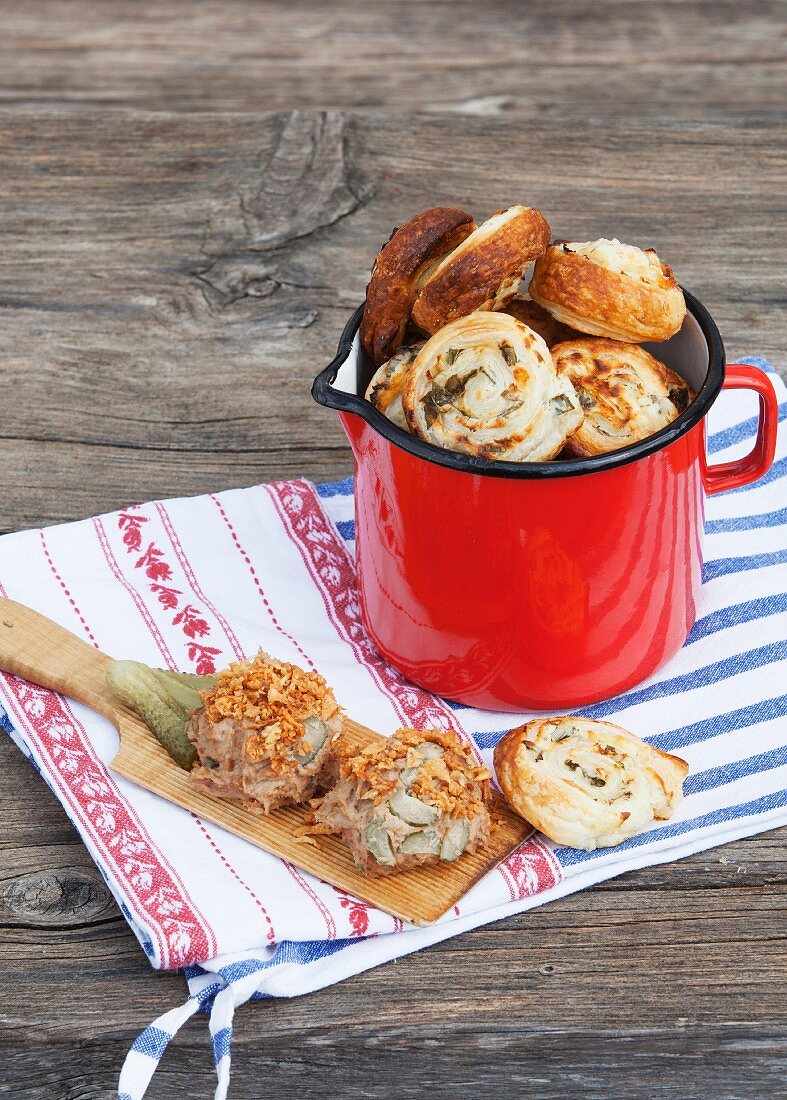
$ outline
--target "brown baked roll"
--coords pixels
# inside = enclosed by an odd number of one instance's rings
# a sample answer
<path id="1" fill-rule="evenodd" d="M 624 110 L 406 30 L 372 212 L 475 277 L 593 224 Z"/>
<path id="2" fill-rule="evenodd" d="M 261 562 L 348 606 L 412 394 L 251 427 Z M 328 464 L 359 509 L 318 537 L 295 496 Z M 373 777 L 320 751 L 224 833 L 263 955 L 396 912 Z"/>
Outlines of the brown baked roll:
<path id="1" fill-rule="evenodd" d="M 402 406 L 402 394 L 407 375 L 411 366 L 424 344 L 424 341 L 398 350 L 394 356 L 377 370 L 370 382 L 365 395 L 367 400 L 390 420 L 404 430 L 409 430 L 405 418 Z"/>
<path id="2" fill-rule="evenodd" d="M 402 342 L 415 298 L 429 273 L 476 228 L 473 218 L 462 210 L 450 207 L 437 207 L 419 214 L 393 233 L 376 258 L 368 285 L 360 332 L 363 348 L 377 366 L 389 360 Z"/>
<path id="3" fill-rule="evenodd" d="M 558 344 L 551 351 L 559 375 L 571 381 L 584 412 L 584 420 L 566 442 L 564 454 L 573 457 L 588 457 L 617 450 L 650 436 L 673 421 L 693 401 L 694 393 L 685 381 L 639 345 L 598 338 L 585 338 Z"/>
<path id="4" fill-rule="evenodd" d="M 607 338 L 634 342 L 667 340 L 680 330 L 686 311 L 684 296 L 669 267 L 661 262 L 653 249 L 642 250 L 616 240 L 601 239 L 583 243 L 560 242 L 552 245 L 536 263 L 529 289 L 531 297 L 551 313 L 557 320 L 582 332 Z"/>
<path id="5" fill-rule="evenodd" d="M 547 345 L 536 333 L 506 313 L 479 311 L 445 326 L 426 342 L 408 372 L 401 401 L 410 430 L 425 440 L 442 447 L 490 459 L 516 461 L 545 461 L 555 456 L 582 421 L 583 413 L 569 379 L 558 375 Z"/>
<path id="6" fill-rule="evenodd" d="M 521 294 L 517 294 L 505 304 L 503 311 L 526 325 L 542 337 L 549 349 L 558 343 L 582 337 L 584 334 L 561 323 L 546 310 L 531 299 Z"/>
<path id="7" fill-rule="evenodd" d="M 475 230 L 435 268 L 425 280 L 413 306 L 412 315 L 416 324 L 427 333 L 436 333 L 443 325 L 477 310 L 500 308 L 514 295 L 528 265 L 547 248 L 550 237 L 549 225 L 538 210 L 521 206 L 513 206 L 496 213 Z"/>
<path id="8" fill-rule="evenodd" d="M 495 749 L 494 760 L 498 781 L 511 808 L 556 843 L 586 850 L 615 845 L 643 830 L 653 819 L 668 819 L 681 800 L 688 764 L 680 758 L 659 751 L 628 731 L 611 723 L 567 716 L 532 721 L 507 733 Z"/>

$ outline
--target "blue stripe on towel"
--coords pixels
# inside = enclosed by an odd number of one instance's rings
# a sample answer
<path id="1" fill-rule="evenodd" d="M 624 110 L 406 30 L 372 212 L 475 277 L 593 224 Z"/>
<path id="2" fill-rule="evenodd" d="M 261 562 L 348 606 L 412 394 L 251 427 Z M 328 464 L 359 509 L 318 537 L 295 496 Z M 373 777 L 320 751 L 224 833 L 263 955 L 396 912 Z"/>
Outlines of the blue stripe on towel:
<path id="1" fill-rule="evenodd" d="M 144 1030 L 135 1040 L 131 1049 L 137 1052 L 158 1060 L 162 1057 L 171 1038 L 171 1034 L 151 1025 Z"/>
<path id="2" fill-rule="evenodd" d="M 213 1048 L 214 1060 L 217 1065 L 223 1057 L 227 1056 L 230 1052 L 232 1040 L 232 1027 L 225 1027 L 216 1033 L 213 1037 Z"/>
<path id="3" fill-rule="evenodd" d="M 703 584 L 722 576 L 762 568 L 787 562 L 787 548 L 761 554 L 724 558 L 706 561 L 703 566 Z"/>
<path id="4" fill-rule="evenodd" d="M 355 538 L 355 525 L 354 520 L 345 520 L 343 521 L 336 521 L 336 526 L 342 538 L 346 541 L 353 541 Z"/>
<path id="5" fill-rule="evenodd" d="M 328 941 L 294 941 L 286 940 L 278 944 L 275 951 L 269 960 L 251 959 L 245 960 L 220 968 L 218 972 L 225 981 L 230 984 L 257 972 L 260 972 L 289 963 L 295 963 L 303 965 L 323 959 L 343 950 L 348 945 L 359 942 L 364 937 L 356 937 L 352 939 L 340 939 Z"/>
<path id="6" fill-rule="evenodd" d="M 721 660 L 613 698 L 576 710 L 577 714 L 592 718 L 598 718 L 653 699 L 674 695 L 682 691 L 690 691 L 787 658 L 787 652 L 783 642 L 777 642 L 734 654 Z"/>
<path id="7" fill-rule="evenodd" d="M 706 534 L 712 534 L 750 530 L 774 527 L 787 523 L 787 508 L 774 511 L 751 515 L 746 515 L 706 521 L 705 526 Z"/>
<path id="8" fill-rule="evenodd" d="M 0 706 L 0 728 L 9 735 L 13 733 L 14 728 L 7 714 L 4 709 Z"/>
<path id="9" fill-rule="evenodd" d="M 775 769 L 787 763 L 787 745 L 783 745 L 769 751 L 690 775 L 685 779 L 683 787 L 685 795 L 693 794 L 716 788 L 749 775 Z"/>
<path id="10" fill-rule="evenodd" d="M 707 448 L 710 455 L 714 454 L 734 444 L 741 442 L 755 435 L 758 424 L 758 417 L 751 417 L 728 428 L 718 431 L 709 437 Z M 787 418 L 787 401 L 778 405 L 778 419 L 780 423 Z"/>
<path id="11" fill-rule="evenodd" d="M 663 751 L 673 751 L 727 733 L 746 728 L 787 714 L 787 694 L 773 698 L 762 700 L 742 708 L 710 717 L 645 739 Z M 495 747 L 508 730 L 476 734 L 474 739 L 479 748 L 486 749 Z"/>
<path id="12" fill-rule="evenodd" d="M 787 714 L 787 695 L 782 695 L 770 699 L 760 700 L 753 704 L 704 719 L 688 725 L 647 738 L 647 740 L 663 751 L 672 751 L 731 732 L 747 728 L 783 716 Z"/>
<path id="13" fill-rule="evenodd" d="M 787 610 L 787 593 L 777 593 L 767 596 L 722 608 L 697 620 L 685 644 L 690 645 L 707 636 L 731 627 L 782 612 Z"/>
<path id="14" fill-rule="evenodd" d="M 315 485 L 318 495 L 322 498 L 327 498 L 342 495 L 351 496 L 353 491 L 353 477 L 350 476 L 338 482 L 320 483 Z"/>
<path id="15" fill-rule="evenodd" d="M 718 809 L 692 819 L 671 823 L 638 835 L 616 846 L 615 853 L 662 841 L 666 839 L 733 820 L 742 819 L 787 806 L 787 790 L 780 790 L 766 795 L 752 801 Z M 589 852 L 568 848 L 557 848 L 554 853 L 564 867 L 583 863 L 614 854 L 604 848 Z"/>

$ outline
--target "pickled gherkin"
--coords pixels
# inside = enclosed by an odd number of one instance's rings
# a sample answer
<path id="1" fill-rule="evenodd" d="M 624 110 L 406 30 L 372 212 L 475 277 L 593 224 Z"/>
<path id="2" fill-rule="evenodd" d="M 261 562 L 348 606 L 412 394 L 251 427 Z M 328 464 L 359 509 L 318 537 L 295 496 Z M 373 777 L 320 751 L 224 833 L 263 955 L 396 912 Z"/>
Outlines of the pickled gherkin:
<path id="1" fill-rule="evenodd" d="M 107 683 L 117 698 L 137 714 L 164 748 L 180 767 L 189 771 L 198 757 L 186 733 L 186 721 L 191 713 L 203 705 L 199 692 L 208 690 L 215 684 L 217 677 L 196 675 L 152 668 L 138 661 L 114 661 L 108 670 Z"/>

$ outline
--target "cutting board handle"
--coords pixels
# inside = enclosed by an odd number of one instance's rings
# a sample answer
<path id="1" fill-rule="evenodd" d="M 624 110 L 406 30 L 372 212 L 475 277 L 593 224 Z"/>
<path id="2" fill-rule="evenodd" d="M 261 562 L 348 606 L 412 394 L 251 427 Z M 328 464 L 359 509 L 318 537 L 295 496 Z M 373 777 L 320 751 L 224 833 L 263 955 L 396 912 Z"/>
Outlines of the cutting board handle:
<path id="1" fill-rule="evenodd" d="M 117 701 L 106 684 L 106 675 L 111 659 L 88 643 L 34 610 L 3 597 L 0 601 L 0 669 L 86 704 L 116 723 Z"/>

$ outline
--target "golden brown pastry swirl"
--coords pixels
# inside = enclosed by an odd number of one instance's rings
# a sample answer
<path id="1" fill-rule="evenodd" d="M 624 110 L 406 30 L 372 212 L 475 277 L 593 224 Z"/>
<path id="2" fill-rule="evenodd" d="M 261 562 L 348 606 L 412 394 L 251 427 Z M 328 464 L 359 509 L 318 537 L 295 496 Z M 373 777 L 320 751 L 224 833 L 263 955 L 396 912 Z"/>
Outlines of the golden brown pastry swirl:
<path id="1" fill-rule="evenodd" d="M 402 406 L 402 395 L 406 379 L 410 368 L 424 344 L 424 341 L 398 350 L 394 356 L 377 370 L 370 382 L 365 395 L 372 405 L 400 428 L 408 430 Z"/>
<path id="2" fill-rule="evenodd" d="M 631 342 L 667 340 L 680 329 L 686 312 L 683 294 L 669 267 L 660 261 L 653 249 L 642 250 L 612 238 L 586 242 L 560 242 L 549 247 L 536 263 L 529 289 L 530 296 L 562 323 L 592 335 Z"/>
<path id="3" fill-rule="evenodd" d="M 496 747 L 494 761 L 500 786 L 513 809 L 556 843 L 586 850 L 615 845 L 640 832 L 654 819 L 668 819 L 682 798 L 682 785 L 689 767 L 682 759 L 659 751 L 624 729 L 611 723 L 570 716 L 533 721 L 509 732 Z"/>
<path id="4" fill-rule="evenodd" d="M 585 414 L 583 422 L 567 441 L 565 454 L 574 457 L 588 457 L 617 450 L 650 436 L 672 422 L 688 405 L 695 395 L 687 383 L 640 346 L 612 340 L 585 338 L 556 345 L 551 351 L 558 373 L 572 382 Z"/>
<path id="5" fill-rule="evenodd" d="M 461 210 L 450 207 L 435 207 L 418 215 L 394 232 L 377 257 L 373 266 L 360 328 L 361 341 L 365 351 L 378 366 L 390 359 L 403 340 L 415 298 L 427 277 L 447 254 L 457 247 L 475 228 L 473 217 Z"/>
<path id="6" fill-rule="evenodd" d="M 435 333 L 445 324 L 477 310 L 501 308 L 516 292 L 525 270 L 533 260 L 544 252 L 550 239 L 550 227 L 538 210 L 521 206 L 513 206 L 496 213 L 476 229 L 426 277 L 413 306 L 412 315 L 414 322 L 426 333 Z"/>
<path id="7" fill-rule="evenodd" d="M 479 311 L 445 326 L 424 345 L 408 372 L 402 399 L 405 416 L 411 431 L 435 445 L 489 459 L 515 461 L 545 461 L 555 456 L 581 422 L 583 414 L 569 379 L 559 377 L 544 341 L 531 329 L 504 313 Z"/>

